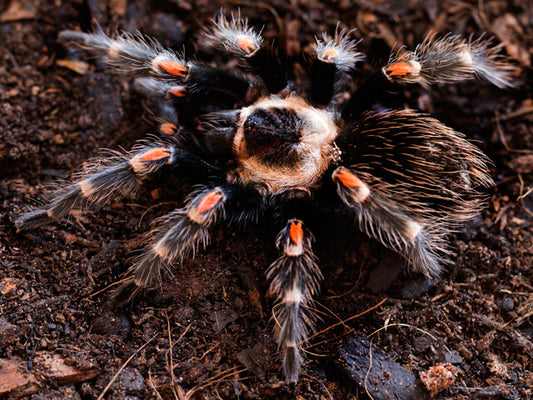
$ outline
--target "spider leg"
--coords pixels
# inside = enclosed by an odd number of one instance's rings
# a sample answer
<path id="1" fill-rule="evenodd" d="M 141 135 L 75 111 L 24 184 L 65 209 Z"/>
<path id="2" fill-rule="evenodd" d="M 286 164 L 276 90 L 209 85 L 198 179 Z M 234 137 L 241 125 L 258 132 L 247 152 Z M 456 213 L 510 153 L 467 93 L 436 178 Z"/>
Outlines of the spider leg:
<path id="1" fill-rule="evenodd" d="M 355 119 L 365 110 L 369 109 L 378 102 L 385 101 L 391 102 L 387 98 L 395 94 L 402 85 L 416 83 L 426 86 L 440 83 L 447 84 L 473 79 L 477 77 L 483 78 L 499 88 L 508 88 L 513 87 L 513 75 L 518 69 L 504 57 L 499 55 L 502 45 L 491 46 L 491 41 L 482 38 L 466 40 L 454 35 L 447 35 L 438 39 L 434 35 L 430 35 L 411 52 L 401 48 L 391 56 L 387 65 L 375 73 L 365 82 L 360 86 L 347 103 L 342 114 L 343 118 L 348 121 Z M 391 105 L 382 104 L 386 107 Z"/>
<path id="2" fill-rule="evenodd" d="M 207 32 L 206 39 L 215 47 L 220 48 L 234 55 L 239 57 L 250 65 L 257 74 L 262 78 L 270 93 L 276 93 L 286 87 L 288 82 L 284 69 L 280 60 L 273 47 L 269 44 L 264 45 L 262 36 L 256 33 L 253 29 L 248 26 L 247 20 L 234 15 L 230 21 L 222 15 L 214 21 L 214 26 Z"/>
<path id="3" fill-rule="evenodd" d="M 430 35 L 412 52 L 402 51 L 402 49 L 391 57 L 387 66 L 383 68 L 383 72 L 390 81 L 401 83 L 420 83 L 424 85 L 429 85 L 437 83 L 453 83 L 458 81 L 469 80 L 478 76 L 488 81 L 499 88 L 507 88 L 513 86 L 512 74 L 516 69 L 512 64 L 508 63 L 506 59 L 498 54 L 502 46 L 491 46 L 491 42 L 482 38 L 465 40 L 459 36 L 449 35 L 440 38 Z"/>
<path id="4" fill-rule="evenodd" d="M 157 103 L 159 110 L 158 117 L 157 115 L 156 119 L 159 124 L 159 132 L 164 136 L 176 137 L 179 131 L 178 124 L 178 115 L 175 107 L 167 102 L 162 101 L 158 101 Z"/>
<path id="5" fill-rule="evenodd" d="M 311 248 L 312 236 L 300 220 L 290 219 L 276 239 L 276 245 L 283 254 L 267 269 L 267 277 L 271 282 L 269 291 L 276 296 L 277 302 L 273 312 L 276 324 L 275 333 L 281 352 L 282 365 L 285 378 L 291 382 L 297 382 L 303 360 L 299 347 L 307 338 L 308 330 L 312 326 L 313 316 L 308 308 L 313 304 L 312 296 L 318 291 L 320 282 L 323 278 L 316 261 L 316 257 Z"/>
<path id="6" fill-rule="evenodd" d="M 337 31 L 332 39 L 324 33 L 322 40 L 318 39 L 315 48 L 316 56 L 312 68 L 311 77 L 312 81 L 311 92 L 311 97 L 314 102 L 321 105 L 326 105 L 330 103 L 335 96 L 339 94 L 340 88 L 338 84 L 341 80 L 343 75 L 353 69 L 356 62 L 360 61 L 365 57 L 360 53 L 355 50 L 357 42 L 349 39 L 345 31 Z"/>
<path id="7" fill-rule="evenodd" d="M 217 220 L 225 218 L 238 222 L 243 222 L 256 219 L 261 208 L 263 199 L 258 192 L 251 188 L 234 185 L 225 184 L 212 188 L 204 187 L 191 194 L 185 206 L 170 213 L 156 220 L 156 228 L 152 231 L 150 244 L 146 246 L 142 255 L 138 257 L 134 265 L 129 270 L 131 276 L 125 281 L 115 294 L 115 302 L 119 305 L 128 302 L 134 298 L 138 291 L 151 286 L 157 278 L 161 278 L 161 271 L 168 268 L 177 261 L 182 262 L 185 258 L 193 257 L 199 248 L 205 248 L 209 242 L 209 234 L 208 230 Z"/>
<path id="8" fill-rule="evenodd" d="M 75 44 L 79 47 L 87 50 L 94 55 L 106 58 L 108 64 L 118 71 L 143 78 L 136 86 L 143 92 L 147 93 L 162 94 L 174 100 L 182 101 L 198 98 L 207 99 L 212 102 L 220 102 L 231 105 L 239 98 L 245 97 L 250 83 L 237 76 L 203 64 L 184 60 L 182 56 L 173 51 L 163 48 L 157 41 L 142 36 L 125 33 L 112 39 L 100 30 L 93 33 L 85 33 L 77 31 L 64 31 L 59 34 L 59 40 Z"/>
<path id="9" fill-rule="evenodd" d="M 204 181 L 213 177 L 221 176 L 221 171 L 191 153 L 172 144 L 156 141 L 142 141 L 126 154 L 110 150 L 105 156 L 92 160 L 78 176 L 76 180 L 54 193 L 51 201 L 42 208 L 26 213 L 14 222 L 18 229 L 27 230 L 46 224 L 65 216 L 74 208 L 84 203 L 103 204 L 108 202 L 117 195 L 124 196 L 134 196 L 143 182 L 151 179 L 164 168 L 172 168 L 185 178 L 189 178 L 194 181 L 200 180 Z"/>
<path id="10" fill-rule="evenodd" d="M 413 110 L 391 110 L 380 113 L 369 112 L 345 130 L 338 143 L 341 149 L 343 162 L 350 167 L 339 167 L 332 173 L 338 194 L 346 206 L 354 211 L 361 230 L 404 256 L 412 266 L 431 276 L 437 275 L 449 252 L 445 236 L 449 233 L 477 215 L 483 207 L 485 197 L 481 190 L 494 184 L 488 173 L 487 158 L 460 134 L 436 120 Z"/>
<path id="11" fill-rule="evenodd" d="M 332 176 L 334 181 L 337 185 L 337 191 L 343 202 L 350 208 L 355 211 L 357 221 L 361 230 L 390 248 L 403 255 L 411 265 L 430 276 L 438 276 L 441 270 L 442 256 L 445 252 L 443 237 L 446 232 L 438 226 L 425 225 L 421 216 L 415 216 L 412 211 L 390 198 L 375 192 L 352 171 L 344 167 L 337 167 Z"/>

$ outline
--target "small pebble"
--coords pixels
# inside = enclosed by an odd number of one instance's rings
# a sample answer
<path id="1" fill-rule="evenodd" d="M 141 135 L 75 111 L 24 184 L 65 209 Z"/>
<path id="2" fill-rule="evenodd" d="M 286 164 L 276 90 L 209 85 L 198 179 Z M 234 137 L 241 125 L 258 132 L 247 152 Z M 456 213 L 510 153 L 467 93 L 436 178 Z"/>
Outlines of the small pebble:
<path id="1" fill-rule="evenodd" d="M 506 297 L 502 300 L 501 305 L 502 309 L 508 312 L 514 309 L 514 303 L 513 299 L 509 297 Z"/>

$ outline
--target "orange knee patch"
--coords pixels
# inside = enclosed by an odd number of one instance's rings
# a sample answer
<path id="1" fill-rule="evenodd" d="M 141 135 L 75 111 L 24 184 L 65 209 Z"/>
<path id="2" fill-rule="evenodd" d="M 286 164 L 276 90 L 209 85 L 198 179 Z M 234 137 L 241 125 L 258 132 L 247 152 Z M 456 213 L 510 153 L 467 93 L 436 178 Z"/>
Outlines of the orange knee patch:
<path id="1" fill-rule="evenodd" d="M 339 180 L 342 184 L 343 186 L 348 187 L 358 187 L 363 186 L 363 182 L 354 174 L 348 170 L 344 168 L 340 168 L 336 173 L 334 177 Z"/>
<path id="2" fill-rule="evenodd" d="M 171 153 L 168 149 L 163 147 L 158 147 L 160 148 L 154 148 L 147 151 L 143 154 L 142 155 L 140 159 L 141 162 L 153 161 L 157 161 L 167 157 L 170 157 Z"/>
<path id="3" fill-rule="evenodd" d="M 237 43 L 242 50 L 249 54 L 253 53 L 257 48 L 256 44 L 254 42 L 250 37 L 245 35 L 240 35 L 242 36 L 237 37 Z"/>
<path id="4" fill-rule="evenodd" d="M 292 241 L 297 245 L 298 245 L 302 242 L 303 238 L 303 234 L 304 234 L 301 221 L 292 221 L 291 224 L 289 231 L 289 235 Z"/>
<path id="5" fill-rule="evenodd" d="M 169 89 L 168 92 L 177 97 L 184 97 L 187 95 L 187 91 L 185 87 L 181 86 L 174 86 Z"/>
<path id="6" fill-rule="evenodd" d="M 200 201 L 196 209 L 199 214 L 204 213 L 214 208 L 224 197 L 223 193 L 218 190 L 213 190 L 205 195 Z"/>
<path id="7" fill-rule="evenodd" d="M 171 123 L 163 123 L 160 128 L 160 131 L 165 134 L 170 135 L 174 134 L 176 133 L 178 129 L 176 125 Z"/>
<path id="8" fill-rule="evenodd" d="M 385 72 L 390 76 L 404 76 L 410 74 L 411 74 L 415 71 L 415 67 L 408 63 L 404 62 L 398 62 L 388 66 L 385 70 Z"/>
<path id="9" fill-rule="evenodd" d="M 186 75 L 188 68 L 182 64 L 176 61 L 164 60 L 165 61 L 160 61 L 158 65 L 165 71 L 170 74 L 173 75 L 182 77 Z"/>
<path id="10" fill-rule="evenodd" d="M 322 52 L 321 58 L 326 61 L 331 61 L 338 57 L 339 53 L 335 48 L 326 48 L 323 53 Z"/>

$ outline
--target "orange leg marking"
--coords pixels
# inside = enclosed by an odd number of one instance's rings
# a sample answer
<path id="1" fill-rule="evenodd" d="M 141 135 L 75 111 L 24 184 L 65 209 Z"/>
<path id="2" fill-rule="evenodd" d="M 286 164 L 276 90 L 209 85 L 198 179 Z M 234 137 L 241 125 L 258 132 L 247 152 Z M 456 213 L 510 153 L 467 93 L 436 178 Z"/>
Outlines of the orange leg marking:
<path id="1" fill-rule="evenodd" d="M 328 48 L 323 52 L 322 56 L 324 59 L 330 61 L 338 57 L 339 54 L 337 50 L 333 48 Z"/>
<path id="2" fill-rule="evenodd" d="M 217 190 L 213 190 L 205 195 L 200 201 L 198 205 L 196 210 L 201 214 L 206 212 L 214 208 L 221 200 L 224 196 L 221 192 Z"/>
<path id="3" fill-rule="evenodd" d="M 177 131 L 177 126 L 171 123 L 163 123 L 160 128 L 160 131 L 165 134 L 170 135 L 175 134 Z"/>
<path id="4" fill-rule="evenodd" d="M 249 54 L 255 51 L 257 48 L 253 41 L 250 37 L 243 35 L 242 35 L 237 38 L 237 42 L 240 48 Z"/>
<path id="5" fill-rule="evenodd" d="M 393 64 L 386 68 L 386 70 L 385 70 L 389 76 L 404 76 L 414 72 L 415 68 L 411 65 L 409 63 L 403 62 L 398 62 Z"/>
<path id="6" fill-rule="evenodd" d="M 168 157 L 170 157 L 171 153 L 170 152 L 167 148 L 161 147 L 159 148 L 154 148 L 149 150 L 144 153 L 140 159 L 141 162 L 154 161 L 155 161 Z"/>
<path id="7" fill-rule="evenodd" d="M 291 224 L 289 232 L 289 235 L 292 241 L 297 245 L 298 245 L 302 242 L 303 238 L 303 232 L 302 223 L 299 221 L 295 221 L 291 223 Z"/>
<path id="8" fill-rule="evenodd" d="M 173 61 L 165 60 L 167 61 L 163 61 L 159 62 L 159 66 L 168 73 L 172 75 L 183 77 L 187 73 L 188 69 L 187 67 L 180 63 Z"/>
<path id="9" fill-rule="evenodd" d="M 335 177 L 336 178 L 338 178 L 345 187 L 359 187 L 363 185 L 362 181 L 354 174 L 344 168 L 340 168 L 342 169 L 339 169 Z"/>
<path id="10" fill-rule="evenodd" d="M 167 91 L 177 97 L 184 97 L 187 95 L 187 91 L 185 87 L 181 86 L 175 86 L 171 88 Z"/>

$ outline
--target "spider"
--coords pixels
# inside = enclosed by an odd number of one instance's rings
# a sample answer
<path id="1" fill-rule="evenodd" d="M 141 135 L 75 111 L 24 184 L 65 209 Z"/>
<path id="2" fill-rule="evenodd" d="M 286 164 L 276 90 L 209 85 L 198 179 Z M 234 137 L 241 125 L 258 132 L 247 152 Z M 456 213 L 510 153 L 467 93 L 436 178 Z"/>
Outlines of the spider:
<path id="1" fill-rule="evenodd" d="M 457 36 L 429 37 L 412 51 L 398 49 L 387 64 L 343 102 L 339 101 L 349 74 L 363 57 L 344 30 L 316 40 L 314 56 L 309 64 L 309 83 L 305 89 L 288 80 L 287 67 L 272 45 L 268 43 L 241 17 L 218 17 L 205 35 L 211 45 L 241 59 L 256 76 L 251 82 L 241 75 L 187 59 L 146 37 L 124 33 L 111 38 L 99 29 L 92 33 L 61 31 L 59 40 L 79 46 L 94 55 L 104 57 L 113 69 L 136 76 L 135 88 L 160 100 L 162 119 L 158 136 L 151 136 L 133 146 L 129 152 L 114 152 L 90 162 L 73 182 L 53 193 L 48 204 L 22 215 L 14 222 L 19 230 L 33 229 L 68 215 L 73 208 L 86 204 L 101 206 L 117 196 L 132 196 L 145 184 L 169 175 L 197 185 L 183 206 L 157 219 L 141 255 L 135 260 L 115 297 L 119 303 L 130 301 L 140 289 L 151 287 L 164 271 L 208 246 L 210 228 L 216 223 L 252 222 L 270 216 L 280 231 L 275 241 L 281 255 L 265 271 L 274 300 L 275 337 L 279 346 L 283 375 L 288 382 L 297 382 L 304 360 L 300 347 L 315 321 L 311 308 L 323 277 L 313 250 L 313 236 L 307 223 L 324 197 L 332 198 L 335 209 L 349 214 L 361 231 L 403 256 L 409 265 L 427 276 L 436 277 L 449 262 L 450 246 L 446 236 L 477 215 L 484 206 L 486 189 L 492 185 L 486 156 L 462 135 L 432 117 L 411 109 L 379 108 L 384 93 L 397 85 L 447 83 L 482 77 L 501 88 L 512 86 L 511 67 L 486 40 L 464 40 Z M 207 105 L 216 110 L 192 119 L 184 111 Z"/>

